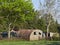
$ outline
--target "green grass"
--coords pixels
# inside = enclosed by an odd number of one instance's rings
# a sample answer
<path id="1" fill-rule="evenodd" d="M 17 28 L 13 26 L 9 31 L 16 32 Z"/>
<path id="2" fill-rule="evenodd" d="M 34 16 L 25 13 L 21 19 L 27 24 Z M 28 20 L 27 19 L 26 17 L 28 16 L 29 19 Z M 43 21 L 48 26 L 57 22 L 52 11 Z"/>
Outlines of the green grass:
<path id="1" fill-rule="evenodd" d="M 15 40 L 0 40 L 0 45 L 60 45 L 60 41 L 48 41 L 44 40 L 38 41 L 27 41 Z"/>

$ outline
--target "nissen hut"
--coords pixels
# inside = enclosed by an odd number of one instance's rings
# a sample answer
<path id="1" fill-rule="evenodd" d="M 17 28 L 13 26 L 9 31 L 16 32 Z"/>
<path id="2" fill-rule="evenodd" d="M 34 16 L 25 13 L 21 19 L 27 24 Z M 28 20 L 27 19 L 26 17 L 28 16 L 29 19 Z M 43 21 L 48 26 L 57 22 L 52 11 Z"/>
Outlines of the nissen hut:
<path id="1" fill-rule="evenodd" d="M 43 32 L 42 31 L 37 29 L 33 30 L 29 29 L 22 29 L 18 31 L 17 32 L 17 36 L 18 34 L 19 38 L 26 40 L 38 40 L 42 39 L 43 35 Z"/>

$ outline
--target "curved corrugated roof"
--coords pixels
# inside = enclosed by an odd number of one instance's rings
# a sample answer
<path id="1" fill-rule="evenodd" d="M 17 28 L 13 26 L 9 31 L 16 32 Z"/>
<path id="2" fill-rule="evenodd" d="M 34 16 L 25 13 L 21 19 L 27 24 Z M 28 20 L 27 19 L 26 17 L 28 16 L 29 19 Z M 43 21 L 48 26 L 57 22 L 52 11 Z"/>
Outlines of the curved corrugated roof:
<path id="1" fill-rule="evenodd" d="M 19 34 L 21 38 L 29 40 L 30 35 L 32 31 L 33 30 L 29 30 L 23 29 L 24 30 L 19 30 L 20 34 Z"/>
<path id="2" fill-rule="evenodd" d="M 38 30 L 40 29 L 19 29 L 21 30 L 17 31 L 17 35 L 18 34 L 20 38 L 24 39 L 29 40 L 30 36 L 31 33 L 36 30 Z M 42 30 L 40 30 L 40 31 L 41 31 Z"/>

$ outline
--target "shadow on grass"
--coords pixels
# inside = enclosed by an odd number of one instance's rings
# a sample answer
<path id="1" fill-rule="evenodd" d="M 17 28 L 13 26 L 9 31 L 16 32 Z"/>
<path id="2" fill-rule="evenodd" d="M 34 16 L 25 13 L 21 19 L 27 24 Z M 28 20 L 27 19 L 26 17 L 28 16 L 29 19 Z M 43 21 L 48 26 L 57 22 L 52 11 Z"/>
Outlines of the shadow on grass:
<path id="1" fill-rule="evenodd" d="M 60 45 L 60 42 L 50 42 L 52 43 L 48 43 L 47 45 Z"/>

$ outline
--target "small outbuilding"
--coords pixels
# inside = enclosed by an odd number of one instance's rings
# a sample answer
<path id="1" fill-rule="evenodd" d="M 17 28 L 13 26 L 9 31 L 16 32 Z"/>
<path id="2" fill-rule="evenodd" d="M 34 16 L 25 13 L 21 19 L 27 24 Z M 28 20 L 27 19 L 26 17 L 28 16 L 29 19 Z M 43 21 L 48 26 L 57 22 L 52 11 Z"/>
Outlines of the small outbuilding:
<path id="1" fill-rule="evenodd" d="M 26 40 L 39 40 L 43 38 L 43 32 L 41 30 L 37 29 L 22 29 L 16 32 L 19 37 L 20 38 Z"/>

